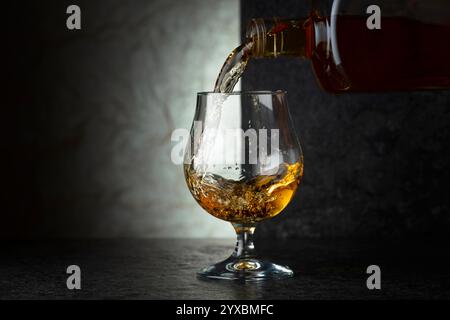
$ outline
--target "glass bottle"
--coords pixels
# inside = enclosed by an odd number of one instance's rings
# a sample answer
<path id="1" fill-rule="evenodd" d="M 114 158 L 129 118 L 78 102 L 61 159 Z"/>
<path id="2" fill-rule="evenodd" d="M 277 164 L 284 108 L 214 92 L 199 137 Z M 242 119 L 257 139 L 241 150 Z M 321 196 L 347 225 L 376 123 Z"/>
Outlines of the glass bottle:
<path id="1" fill-rule="evenodd" d="M 316 1 L 313 9 L 308 17 L 297 19 L 274 18 L 270 19 L 252 19 L 246 30 L 247 40 L 253 42 L 251 56 L 255 58 L 275 58 L 283 56 L 305 58 L 310 60 L 317 79 L 322 88 L 330 93 L 411 90 L 450 89 L 450 0 L 335 0 L 333 1 Z"/>

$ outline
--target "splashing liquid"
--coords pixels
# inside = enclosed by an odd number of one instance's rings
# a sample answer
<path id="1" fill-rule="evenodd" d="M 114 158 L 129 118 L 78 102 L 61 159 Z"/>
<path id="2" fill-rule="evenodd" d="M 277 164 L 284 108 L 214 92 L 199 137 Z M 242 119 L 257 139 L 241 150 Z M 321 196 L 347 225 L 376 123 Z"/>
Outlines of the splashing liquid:
<path id="1" fill-rule="evenodd" d="M 245 42 L 231 52 L 223 65 L 215 83 L 214 92 L 221 93 L 228 93 L 232 92 L 236 84 L 245 70 L 249 60 L 253 46 L 253 42 L 249 40 Z"/>
<path id="2" fill-rule="evenodd" d="M 206 174 L 200 174 L 194 170 L 188 165 L 184 167 L 186 179 L 190 190 L 192 194 L 197 201 L 207 212 L 220 219 L 231 222 L 244 223 L 252 223 L 271 218 L 277 215 L 287 206 L 294 194 L 299 184 L 303 174 L 303 161 L 290 164 L 285 163 L 280 166 L 278 172 L 273 175 L 263 175 L 252 178 L 237 181 L 226 179 L 222 177 L 211 173 Z"/>

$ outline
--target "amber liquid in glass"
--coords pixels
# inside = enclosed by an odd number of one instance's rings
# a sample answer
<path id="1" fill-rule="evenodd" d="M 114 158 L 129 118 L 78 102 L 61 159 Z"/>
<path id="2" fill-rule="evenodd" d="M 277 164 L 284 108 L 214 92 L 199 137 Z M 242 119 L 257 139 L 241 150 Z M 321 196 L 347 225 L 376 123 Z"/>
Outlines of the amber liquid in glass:
<path id="1" fill-rule="evenodd" d="M 298 186 L 303 173 L 303 162 L 298 162 L 291 164 L 282 164 L 276 175 L 262 175 L 249 180 L 235 180 L 227 179 L 217 175 L 208 173 L 203 174 L 193 169 L 191 165 L 185 165 L 184 169 L 187 182 L 192 194 L 199 204 L 203 208 L 209 213 L 216 217 L 230 222 L 245 223 L 253 223 L 276 216 L 288 205 Z"/>

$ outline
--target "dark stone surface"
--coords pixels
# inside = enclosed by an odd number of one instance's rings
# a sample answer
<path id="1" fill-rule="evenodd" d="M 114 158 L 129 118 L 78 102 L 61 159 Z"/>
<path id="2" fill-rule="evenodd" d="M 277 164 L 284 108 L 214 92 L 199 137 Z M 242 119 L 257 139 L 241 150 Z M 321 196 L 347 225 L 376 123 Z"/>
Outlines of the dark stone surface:
<path id="1" fill-rule="evenodd" d="M 286 238 L 294 236 L 322 237 L 337 236 L 390 237 L 448 235 L 450 228 L 450 199 L 448 195 L 450 187 L 450 92 L 412 92 L 373 94 L 346 94 L 337 96 L 322 92 L 317 83 L 310 64 L 307 60 L 280 58 L 268 60 L 253 60 L 244 74 L 243 90 L 287 90 L 291 113 L 302 144 L 305 158 L 304 178 L 295 199 L 280 218 L 259 228 L 260 235 L 274 235 Z M 241 2 L 242 26 L 246 26 L 248 20 L 255 17 L 302 17 L 308 12 L 306 1 L 295 1 L 249 0 Z"/>
<path id="2" fill-rule="evenodd" d="M 199 268 L 227 257 L 232 252 L 233 240 L 181 240 L 124 240 L 20 242 L 3 243 L 0 247 L 0 299 L 392 299 L 419 298 L 423 299 L 450 298 L 450 254 L 445 244 L 395 243 L 374 244 L 358 241 L 318 240 L 292 240 L 288 242 L 260 241 L 256 244 L 262 256 L 283 264 L 288 264 L 296 273 L 295 277 L 287 280 L 250 283 L 243 283 L 224 281 L 205 281 L 197 279 L 195 273 Z M 75 263 L 81 267 L 81 291 L 66 290 L 66 267 Z M 372 264 L 380 265 L 381 271 L 381 290 L 370 291 L 366 287 L 366 267 Z"/>

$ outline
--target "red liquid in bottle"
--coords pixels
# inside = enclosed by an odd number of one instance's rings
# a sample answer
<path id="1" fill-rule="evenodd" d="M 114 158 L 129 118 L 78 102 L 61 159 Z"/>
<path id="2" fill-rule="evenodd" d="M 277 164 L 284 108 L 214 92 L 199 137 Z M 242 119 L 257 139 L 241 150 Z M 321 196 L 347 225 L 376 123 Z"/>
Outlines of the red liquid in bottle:
<path id="1" fill-rule="evenodd" d="M 352 92 L 434 89 L 450 88 L 450 23 L 445 25 L 436 25 L 401 17 L 383 17 L 380 30 L 369 30 L 366 25 L 366 17 L 350 16 L 337 16 L 336 21 L 336 26 L 334 35 L 336 45 L 327 56 L 327 42 L 314 43 L 313 33 L 309 35 L 312 51 L 310 56 L 317 77 L 323 89 L 333 93 Z"/>

